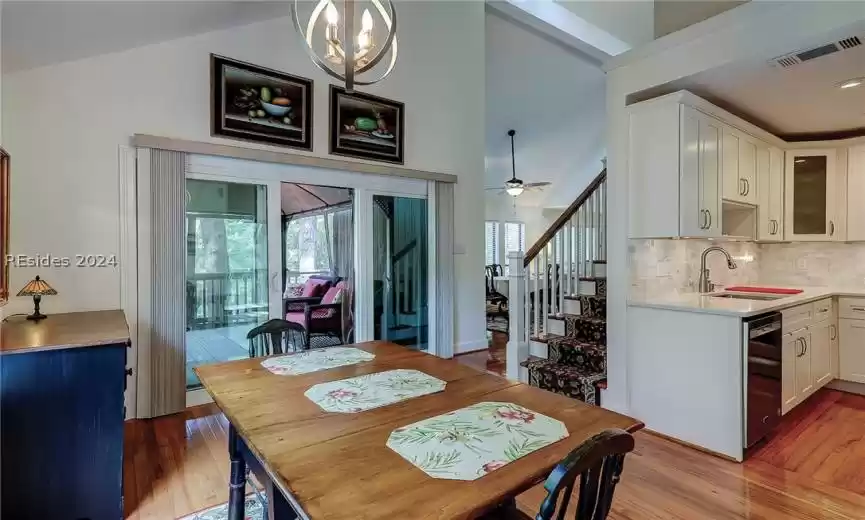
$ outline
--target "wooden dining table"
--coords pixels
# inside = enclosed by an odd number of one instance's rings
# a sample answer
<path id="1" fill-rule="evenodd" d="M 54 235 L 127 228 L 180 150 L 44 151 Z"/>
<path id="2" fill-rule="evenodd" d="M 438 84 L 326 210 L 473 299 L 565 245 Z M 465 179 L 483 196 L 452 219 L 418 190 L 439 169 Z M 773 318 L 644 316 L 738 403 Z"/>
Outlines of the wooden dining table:
<path id="1" fill-rule="evenodd" d="M 478 370 L 462 364 L 386 342 L 378 341 L 347 345 L 375 355 L 371 361 L 299 375 L 276 375 L 261 365 L 263 357 L 202 366 L 194 369 L 199 379 L 229 421 L 229 456 L 231 466 L 229 520 L 243 519 L 246 468 L 250 466 L 266 490 L 271 519 L 296 518 L 320 520 L 399 519 L 472 519 L 541 482 L 561 459 L 594 434 L 611 427 L 634 432 L 644 425 L 632 418 Z M 389 435 L 397 428 L 475 404 L 489 401 L 513 403 L 563 422 L 570 436 L 524 456 L 473 481 L 449 480 L 432 478 L 386 446 Z M 447 382 L 445 390 L 359 413 L 327 413 L 303 394 L 312 385 L 395 369 L 414 369 Z"/>

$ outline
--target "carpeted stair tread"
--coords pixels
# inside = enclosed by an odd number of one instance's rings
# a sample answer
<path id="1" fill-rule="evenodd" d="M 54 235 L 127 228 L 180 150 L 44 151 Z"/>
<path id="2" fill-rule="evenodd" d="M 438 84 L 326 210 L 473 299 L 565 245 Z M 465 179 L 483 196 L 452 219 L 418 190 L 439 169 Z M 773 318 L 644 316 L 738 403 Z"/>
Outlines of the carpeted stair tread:
<path id="1" fill-rule="evenodd" d="M 585 368 L 564 365 L 547 359 L 532 357 L 520 364 L 528 369 L 530 385 L 580 400 L 592 404 L 596 404 L 597 384 L 606 380 L 606 374 Z"/>

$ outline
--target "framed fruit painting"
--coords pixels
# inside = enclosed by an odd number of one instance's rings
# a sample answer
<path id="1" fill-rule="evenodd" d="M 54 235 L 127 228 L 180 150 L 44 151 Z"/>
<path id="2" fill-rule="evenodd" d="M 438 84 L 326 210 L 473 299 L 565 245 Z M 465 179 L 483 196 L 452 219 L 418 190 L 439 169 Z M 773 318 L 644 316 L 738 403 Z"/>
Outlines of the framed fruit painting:
<path id="1" fill-rule="evenodd" d="M 342 88 L 330 85 L 330 150 L 331 154 L 404 164 L 404 104 L 396 101 L 357 92 L 348 93 Z"/>
<path id="2" fill-rule="evenodd" d="M 216 55 L 211 55 L 211 135 L 219 137 L 226 137 L 312 150 L 313 144 L 312 132 L 313 82 L 309 79 Z"/>

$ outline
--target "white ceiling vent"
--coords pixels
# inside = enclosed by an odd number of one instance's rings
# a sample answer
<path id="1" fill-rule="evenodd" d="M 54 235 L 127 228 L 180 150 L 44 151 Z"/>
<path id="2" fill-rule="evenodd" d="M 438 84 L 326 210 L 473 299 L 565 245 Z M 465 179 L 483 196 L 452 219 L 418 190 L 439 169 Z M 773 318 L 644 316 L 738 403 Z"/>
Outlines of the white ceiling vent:
<path id="1" fill-rule="evenodd" d="M 787 68 L 830 54 L 860 46 L 862 42 L 858 36 L 853 36 L 841 40 L 809 49 L 794 52 L 771 60 L 771 63 L 781 68 Z"/>

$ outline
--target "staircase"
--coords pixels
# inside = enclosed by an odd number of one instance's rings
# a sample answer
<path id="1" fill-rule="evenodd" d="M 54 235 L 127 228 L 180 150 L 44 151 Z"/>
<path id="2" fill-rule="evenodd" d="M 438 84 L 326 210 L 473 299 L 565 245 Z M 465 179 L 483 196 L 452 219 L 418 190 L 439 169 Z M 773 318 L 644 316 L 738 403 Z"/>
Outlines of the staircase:
<path id="1" fill-rule="evenodd" d="M 508 377 L 526 382 L 534 386 L 600 406 L 600 389 L 606 385 L 606 170 L 605 168 L 526 253 L 510 254 L 509 306 L 511 310 L 507 357 Z"/>

